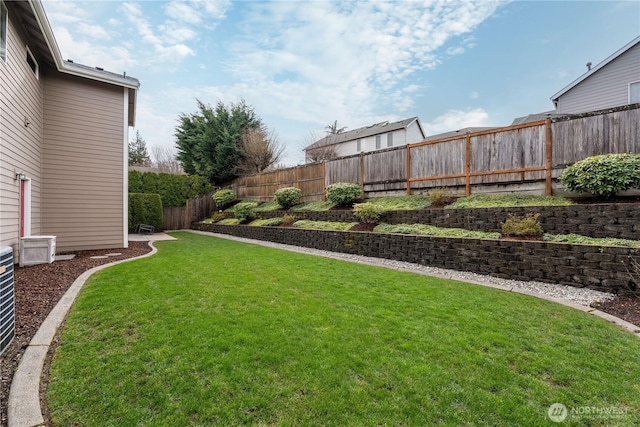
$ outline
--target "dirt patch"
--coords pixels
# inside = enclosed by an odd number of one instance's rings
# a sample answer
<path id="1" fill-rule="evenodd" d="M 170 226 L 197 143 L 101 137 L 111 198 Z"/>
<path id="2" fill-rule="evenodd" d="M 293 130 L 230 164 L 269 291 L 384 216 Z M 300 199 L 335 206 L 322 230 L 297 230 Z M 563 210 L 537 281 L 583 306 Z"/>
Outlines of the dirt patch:
<path id="1" fill-rule="evenodd" d="M 614 299 L 607 301 L 601 303 L 595 307 L 599 310 L 613 315 L 629 322 L 639 327 L 640 327 L 640 296 L 623 296 L 625 297 L 616 296 Z"/>
<path id="2" fill-rule="evenodd" d="M 26 348 L 40 326 L 53 308 L 78 276 L 84 272 L 94 267 L 115 261 L 139 256 L 148 253 L 151 249 L 146 242 L 129 242 L 129 248 L 123 249 L 113 249 L 75 252 L 75 259 L 21 268 L 16 266 L 14 271 L 15 289 L 16 323 L 16 334 L 12 343 L 0 357 L 0 426 L 7 426 L 7 403 L 10 386 L 15 371 Z M 93 260 L 92 256 L 103 256 L 116 253 L 121 254 Z"/>
<path id="3" fill-rule="evenodd" d="M 349 231 L 362 231 L 371 232 L 375 228 L 377 224 L 373 223 L 360 223 L 350 228 Z"/>

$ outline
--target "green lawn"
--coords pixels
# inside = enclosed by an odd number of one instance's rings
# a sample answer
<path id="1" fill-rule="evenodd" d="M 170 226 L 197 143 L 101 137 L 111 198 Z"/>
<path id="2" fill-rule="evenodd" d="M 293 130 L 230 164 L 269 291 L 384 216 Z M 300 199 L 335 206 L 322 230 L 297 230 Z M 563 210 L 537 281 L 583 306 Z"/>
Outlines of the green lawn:
<path id="1" fill-rule="evenodd" d="M 89 281 L 71 311 L 52 362 L 47 398 L 55 426 L 164 426 L 297 425 L 366 426 L 387 425 L 425 426 L 438 425 L 534 426 L 554 425 L 547 417 L 547 408 L 556 401 L 570 407 L 625 408 L 625 415 L 615 419 L 573 419 L 563 425 L 638 425 L 640 421 L 640 339 L 600 319 L 547 301 L 483 287 L 187 233 L 175 233 L 178 241 L 157 243 L 159 254 L 102 270 Z"/>

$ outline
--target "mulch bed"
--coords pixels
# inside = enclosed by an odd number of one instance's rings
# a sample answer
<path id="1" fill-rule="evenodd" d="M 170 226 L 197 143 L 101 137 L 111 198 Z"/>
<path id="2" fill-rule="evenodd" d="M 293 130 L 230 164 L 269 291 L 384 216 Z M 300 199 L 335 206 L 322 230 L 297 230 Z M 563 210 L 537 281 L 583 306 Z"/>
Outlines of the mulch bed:
<path id="1" fill-rule="evenodd" d="M 14 270 L 16 317 L 16 332 L 14 340 L 0 357 L 0 426 L 7 426 L 7 404 L 9 392 L 14 373 L 26 348 L 42 323 L 56 304 L 79 275 L 94 267 L 115 261 L 139 256 L 150 252 L 151 248 L 147 242 L 129 242 L 129 248 L 123 249 L 113 249 L 75 252 L 75 259 L 67 261 L 57 261 L 51 264 L 45 264 L 21 268 L 16 265 Z M 122 254 L 102 259 L 92 259 L 90 257 L 117 253 Z"/>
<path id="2" fill-rule="evenodd" d="M 140 256 L 152 250 L 146 242 L 130 242 L 128 249 L 89 251 L 77 252 L 76 257 L 72 260 L 21 268 L 15 267 L 16 317 L 16 335 L 11 345 L 0 357 L 0 375 L 1 379 L 0 398 L 0 426 L 7 426 L 7 405 L 8 395 L 13 375 L 28 344 L 46 317 L 77 277 L 87 270 L 100 265 L 118 260 Z M 638 296 L 617 297 L 598 306 L 598 309 L 640 326 L 640 295 Z M 118 252 L 122 254 L 104 259 L 89 259 L 93 256 Z M 360 224 L 361 231 L 369 231 L 370 225 Z"/>

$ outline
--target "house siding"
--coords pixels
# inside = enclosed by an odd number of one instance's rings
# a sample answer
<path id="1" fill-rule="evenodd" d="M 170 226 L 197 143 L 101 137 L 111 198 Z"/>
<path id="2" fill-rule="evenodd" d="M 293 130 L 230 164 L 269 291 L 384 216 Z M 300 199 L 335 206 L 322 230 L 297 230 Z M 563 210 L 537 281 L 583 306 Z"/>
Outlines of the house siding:
<path id="1" fill-rule="evenodd" d="M 417 121 L 414 121 L 408 126 L 406 130 L 403 134 L 404 139 L 404 143 L 401 145 L 405 145 L 408 143 L 413 143 L 422 142 L 425 138 L 423 134 Z"/>
<path id="2" fill-rule="evenodd" d="M 126 214 L 123 201 L 125 188 L 124 175 L 125 143 L 122 137 L 127 135 L 123 88 L 86 79 L 52 73 L 45 78 L 44 91 L 44 147 L 42 164 L 44 181 L 43 188 L 43 233 L 57 236 L 57 246 L 59 250 L 68 251 L 105 248 L 121 248 L 126 246 L 123 218 Z"/>
<path id="3" fill-rule="evenodd" d="M 640 43 L 638 43 L 564 94 L 558 98 L 556 109 L 558 113 L 571 114 L 610 108 L 629 104 L 629 82 L 640 81 Z"/>
<path id="4" fill-rule="evenodd" d="M 19 181 L 14 179 L 16 172 L 24 172 L 31 181 L 31 235 L 41 234 L 41 196 L 42 182 L 40 169 L 42 157 L 43 111 L 42 100 L 43 94 L 42 81 L 36 78 L 26 61 L 27 39 L 14 18 L 13 8 L 8 8 L 7 49 L 7 62 L 0 61 L 0 79 L 2 86 L 0 93 L 0 246 L 12 246 L 17 252 L 19 239 Z M 25 118 L 30 123 L 25 127 Z"/>

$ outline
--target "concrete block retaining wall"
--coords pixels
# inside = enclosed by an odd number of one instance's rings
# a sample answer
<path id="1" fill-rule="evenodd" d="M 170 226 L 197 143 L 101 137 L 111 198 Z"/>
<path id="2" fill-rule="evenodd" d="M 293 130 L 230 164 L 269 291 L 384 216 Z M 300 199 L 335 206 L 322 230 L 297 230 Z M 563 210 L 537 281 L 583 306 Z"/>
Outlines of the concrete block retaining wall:
<path id="1" fill-rule="evenodd" d="M 226 226 L 211 224 L 193 223 L 193 229 L 318 249 L 397 260 L 462 271 L 469 271 L 508 279 L 549 282 L 622 294 L 637 290 L 629 271 L 631 260 L 640 263 L 640 251 L 622 247 L 605 247 L 526 241 L 447 238 L 378 233 L 311 230 L 281 227 Z"/>
<path id="2" fill-rule="evenodd" d="M 539 213 L 542 226 L 545 233 L 558 234 L 579 234 L 591 237 L 604 237 L 640 240 L 640 205 L 633 203 L 621 204 L 590 204 L 554 207 L 534 207 L 471 209 L 427 209 L 412 211 L 393 211 L 386 214 L 382 221 L 393 224 L 408 223 L 421 223 L 444 227 L 493 232 L 500 232 L 502 224 L 510 214 L 522 216 L 531 213 Z M 317 221 L 333 221 L 350 222 L 355 220 L 351 210 L 333 210 L 320 212 L 303 212 L 277 211 L 259 213 L 262 218 L 280 217 L 286 213 L 295 215 L 299 218 Z"/>

